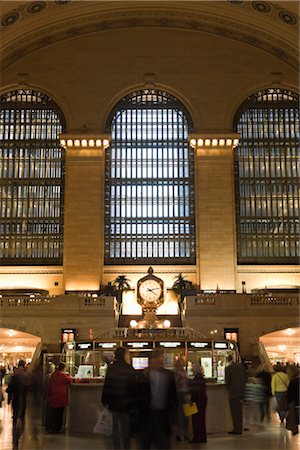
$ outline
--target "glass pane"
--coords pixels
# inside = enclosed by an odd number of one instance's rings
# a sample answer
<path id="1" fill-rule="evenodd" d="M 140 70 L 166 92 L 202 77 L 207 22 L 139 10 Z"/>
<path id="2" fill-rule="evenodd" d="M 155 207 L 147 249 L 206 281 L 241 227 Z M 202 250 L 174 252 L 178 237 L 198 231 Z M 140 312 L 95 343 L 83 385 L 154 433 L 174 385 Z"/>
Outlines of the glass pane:
<path id="1" fill-rule="evenodd" d="M 278 89 L 268 89 L 257 93 L 247 99 L 238 112 L 235 125 L 237 131 L 240 135 L 240 142 L 235 152 L 237 237 L 238 257 L 238 264 L 298 264 L 299 256 L 297 244 L 299 237 L 296 231 L 299 227 L 299 99 L 297 94 L 289 91 Z"/>
<path id="2" fill-rule="evenodd" d="M 125 262 L 135 264 L 158 262 L 168 264 L 174 261 L 191 264 L 195 261 L 194 187 L 194 152 L 188 145 L 187 138 L 190 127 L 189 114 L 177 99 L 162 91 L 144 90 L 132 94 L 122 99 L 113 112 L 108 124 L 108 130 L 112 136 L 111 145 L 106 154 L 106 201 L 107 205 L 106 212 L 105 263 L 110 264 Z M 117 245 L 126 241 L 126 251 L 117 255 L 114 249 Z M 112 189 L 120 187 L 120 195 L 115 196 L 111 195 Z M 125 225 L 120 234 L 114 231 L 121 222 Z M 183 232 L 180 226 L 175 229 L 175 223 L 182 225 Z M 121 170 L 115 171 L 115 167 Z"/>
<path id="3" fill-rule="evenodd" d="M 0 200 L 1 217 L 0 222 L 2 232 L 0 236 L 0 259 L 2 265 L 35 264 L 62 264 L 63 234 L 63 200 L 64 178 L 64 153 L 60 146 L 58 136 L 63 131 L 64 121 L 62 113 L 50 98 L 38 92 L 21 89 L 1 96 L 0 119 L 0 187 L 1 191 Z"/>

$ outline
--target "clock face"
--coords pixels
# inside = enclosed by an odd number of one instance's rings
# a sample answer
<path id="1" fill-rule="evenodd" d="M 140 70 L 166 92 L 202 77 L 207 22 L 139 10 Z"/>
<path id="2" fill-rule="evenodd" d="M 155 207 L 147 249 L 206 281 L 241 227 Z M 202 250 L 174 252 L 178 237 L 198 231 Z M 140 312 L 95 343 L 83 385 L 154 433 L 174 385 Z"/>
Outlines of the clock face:
<path id="1" fill-rule="evenodd" d="M 162 292 L 162 287 L 160 283 L 154 279 L 147 279 L 144 281 L 142 281 L 139 287 L 139 294 L 141 299 L 150 303 L 155 302 L 161 298 Z"/>

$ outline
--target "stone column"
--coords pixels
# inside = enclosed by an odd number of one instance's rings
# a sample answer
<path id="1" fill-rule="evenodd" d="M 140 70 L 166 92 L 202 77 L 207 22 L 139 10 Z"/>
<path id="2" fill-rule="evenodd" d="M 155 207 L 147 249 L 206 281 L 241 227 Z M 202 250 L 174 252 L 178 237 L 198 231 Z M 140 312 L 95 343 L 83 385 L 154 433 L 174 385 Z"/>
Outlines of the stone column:
<path id="1" fill-rule="evenodd" d="M 66 151 L 66 163 L 64 209 L 64 271 L 65 291 L 71 291 L 86 290 L 90 291 L 99 289 L 101 281 L 104 257 L 104 169 L 105 149 L 109 144 L 108 139 L 84 134 L 85 135 L 61 135 L 61 143 Z"/>
<path id="2" fill-rule="evenodd" d="M 238 143 L 238 134 L 208 135 L 190 136 L 190 144 L 195 150 L 195 205 L 196 211 L 197 269 L 198 282 L 202 290 L 214 290 L 218 288 L 222 290 L 231 290 L 236 289 L 236 242 L 235 209 L 233 150 Z"/>

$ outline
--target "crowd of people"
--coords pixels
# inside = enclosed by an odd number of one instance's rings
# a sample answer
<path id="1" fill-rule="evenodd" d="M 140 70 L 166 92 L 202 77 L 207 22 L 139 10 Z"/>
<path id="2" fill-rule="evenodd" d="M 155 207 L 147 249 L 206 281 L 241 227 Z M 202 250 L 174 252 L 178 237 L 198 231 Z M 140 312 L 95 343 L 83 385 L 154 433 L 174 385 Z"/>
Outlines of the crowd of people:
<path id="1" fill-rule="evenodd" d="M 206 423 L 206 409 L 207 405 L 206 382 L 203 368 L 197 364 L 193 364 L 193 376 L 188 379 L 185 368 L 185 361 L 183 357 L 175 357 L 174 370 L 169 370 L 164 367 L 164 356 L 162 348 L 154 350 L 150 356 L 149 367 L 143 370 L 135 370 L 130 363 L 126 361 L 126 348 L 117 347 L 114 360 L 108 367 L 100 402 L 109 409 L 112 416 L 112 441 L 115 450 L 131 448 L 131 438 L 135 436 L 140 450 L 161 449 L 171 449 L 173 435 L 177 441 L 188 441 L 192 444 L 207 442 Z M 227 390 L 233 427 L 229 434 L 242 434 L 245 429 L 245 412 L 251 406 L 252 415 L 260 422 L 271 420 L 272 403 L 276 404 L 276 410 L 281 425 L 286 427 L 293 435 L 298 434 L 300 385 L 299 369 L 298 365 L 289 365 L 275 364 L 272 371 L 264 364 L 254 370 L 247 367 L 245 363 L 235 361 L 230 354 L 225 369 L 225 382 Z M 19 440 L 24 429 L 27 393 L 29 389 L 35 397 L 41 391 L 43 402 L 43 422 L 46 432 L 54 434 L 62 432 L 66 407 L 68 403 L 68 386 L 75 380 L 65 371 L 66 367 L 63 361 L 50 368 L 49 373 L 45 376 L 41 388 L 41 371 L 26 368 L 25 361 L 20 360 L 6 388 L 7 402 L 12 405 L 13 450 L 18 449 Z M 195 404 L 195 411 L 189 420 L 182 407 Z"/>

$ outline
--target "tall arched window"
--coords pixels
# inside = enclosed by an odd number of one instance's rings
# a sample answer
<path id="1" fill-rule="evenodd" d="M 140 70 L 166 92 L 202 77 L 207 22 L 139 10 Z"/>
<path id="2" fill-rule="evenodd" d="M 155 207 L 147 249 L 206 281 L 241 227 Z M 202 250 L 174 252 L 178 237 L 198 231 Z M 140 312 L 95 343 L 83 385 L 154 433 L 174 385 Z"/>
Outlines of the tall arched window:
<path id="1" fill-rule="evenodd" d="M 299 264 L 299 258 L 299 154 L 299 95 L 288 90 L 272 88 L 260 91 L 249 97 L 241 106 L 236 116 L 235 123 L 236 130 L 240 135 L 240 143 L 235 152 L 237 223 L 237 238 L 238 264 Z"/>
<path id="2" fill-rule="evenodd" d="M 0 209 L 1 213 L 0 224 L 1 229 L 0 244 L 0 261 L 2 265 L 40 265 L 49 264 L 53 265 L 62 264 L 63 244 L 63 197 L 64 175 L 64 154 L 59 142 L 58 136 L 64 130 L 64 117 L 55 103 L 48 97 L 42 93 L 31 90 L 19 89 L 0 96 L 0 186 L 1 190 L 0 201 Z"/>
<path id="3" fill-rule="evenodd" d="M 121 100 L 114 109 L 108 121 L 107 131 L 111 133 L 111 145 L 106 154 L 105 227 L 105 264 L 130 263 L 128 264 L 168 264 L 172 263 L 193 264 L 195 260 L 194 187 L 194 154 L 188 143 L 188 133 L 191 129 L 191 122 L 189 114 L 178 100 L 165 92 L 147 89 L 132 93 Z"/>

